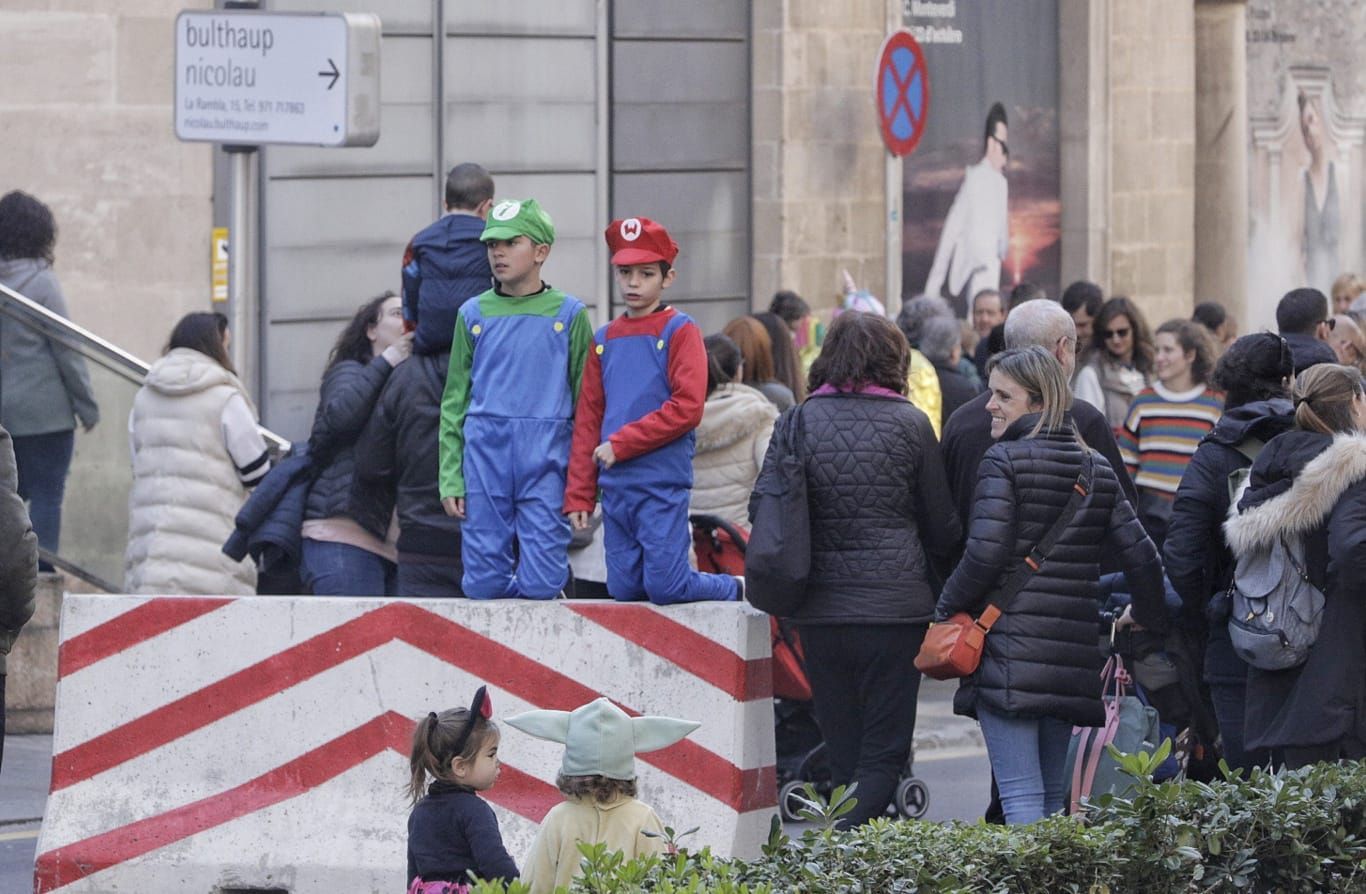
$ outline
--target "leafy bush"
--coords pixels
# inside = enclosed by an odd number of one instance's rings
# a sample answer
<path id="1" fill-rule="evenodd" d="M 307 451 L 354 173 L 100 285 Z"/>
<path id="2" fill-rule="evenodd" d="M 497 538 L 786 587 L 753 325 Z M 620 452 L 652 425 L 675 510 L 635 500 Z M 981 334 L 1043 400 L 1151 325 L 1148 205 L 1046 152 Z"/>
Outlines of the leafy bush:
<path id="1" fill-rule="evenodd" d="M 793 841 L 783 834 L 776 818 L 762 857 L 752 861 L 721 859 L 706 849 L 628 862 L 600 847 L 583 846 L 585 874 L 574 883 L 577 894 L 656 892 L 663 894 L 776 894 L 780 892 L 885 892 L 889 894 L 1012 894 L 1109 894 L 1220 891 L 1273 892 L 1366 892 L 1366 767 L 1357 764 L 1321 765 L 1276 775 L 1255 769 L 1246 779 L 1225 769 L 1225 781 L 1152 783 L 1150 773 L 1164 755 L 1116 756 L 1138 782 L 1124 796 L 1102 795 L 1089 805 L 1084 819 L 1056 817 L 1025 827 L 1009 828 L 982 824 L 876 821 L 852 831 L 836 831 L 833 824 L 851 805 L 851 791 L 835 790 L 827 803 L 808 790 L 805 815 L 817 825 Z M 502 892 L 502 885 L 479 885 L 475 894 Z M 526 890 L 514 883 L 509 894 Z"/>

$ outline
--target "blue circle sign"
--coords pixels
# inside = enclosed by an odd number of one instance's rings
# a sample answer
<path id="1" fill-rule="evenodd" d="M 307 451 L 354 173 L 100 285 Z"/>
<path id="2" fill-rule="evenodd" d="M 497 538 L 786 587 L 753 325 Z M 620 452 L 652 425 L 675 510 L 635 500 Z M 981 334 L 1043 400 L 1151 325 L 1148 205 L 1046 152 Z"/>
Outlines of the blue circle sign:
<path id="1" fill-rule="evenodd" d="M 884 43 L 877 66 L 874 87 L 881 133 L 886 146 L 894 156 L 907 156 L 914 150 L 923 133 L 929 110 L 930 96 L 928 72 L 922 48 L 909 31 L 901 30 L 890 35 Z"/>

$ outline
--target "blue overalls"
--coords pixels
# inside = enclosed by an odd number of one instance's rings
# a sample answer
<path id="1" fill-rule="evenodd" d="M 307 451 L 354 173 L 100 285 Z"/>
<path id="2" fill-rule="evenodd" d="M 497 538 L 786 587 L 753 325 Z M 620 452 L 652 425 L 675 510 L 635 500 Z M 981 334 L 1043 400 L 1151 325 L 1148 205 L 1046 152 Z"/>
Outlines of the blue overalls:
<path id="1" fill-rule="evenodd" d="M 671 443 L 600 471 L 608 593 L 620 602 L 647 599 L 656 604 L 734 600 L 737 595 L 737 582 L 728 575 L 703 574 L 691 569 L 688 558 L 693 543 L 688 517 L 695 435 L 691 430 Z M 676 330 L 692 320 L 679 312 L 666 325 L 660 336 L 635 335 L 606 338 L 607 327 L 599 328 L 594 338 L 601 365 L 605 403 L 602 430 L 604 442 L 623 426 L 659 409 L 671 396 L 668 371 L 669 346 Z"/>
<path id="2" fill-rule="evenodd" d="M 561 594 L 568 580 L 568 547 L 572 531 L 562 509 L 571 439 L 574 395 L 568 377 L 570 325 L 584 305 L 567 295 L 554 317 L 532 315 L 484 316 L 477 301 L 466 302 L 462 312 L 474 345 L 472 368 L 479 370 L 472 380 L 469 406 L 464 422 L 465 443 L 463 464 L 466 488 L 466 520 L 462 527 L 463 590 L 468 597 L 479 599 L 513 597 L 551 599 Z"/>

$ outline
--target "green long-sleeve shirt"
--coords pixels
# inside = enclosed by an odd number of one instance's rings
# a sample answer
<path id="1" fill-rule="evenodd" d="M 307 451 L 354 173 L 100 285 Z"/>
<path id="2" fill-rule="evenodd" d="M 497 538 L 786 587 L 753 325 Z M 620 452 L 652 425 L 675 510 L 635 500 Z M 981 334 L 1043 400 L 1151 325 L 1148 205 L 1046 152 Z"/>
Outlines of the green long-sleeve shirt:
<path id="1" fill-rule="evenodd" d="M 464 459 L 464 426 L 475 384 L 481 375 L 490 375 L 488 371 L 474 368 L 475 337 L 463 306 L 456 323 L 442 403 L 439 440 L 439 486 L 442 499 L 465 496 Z M 534 295 L 522 297 L 505 296 L 492 289 L 471 300 L 478 302 L 478 314 L 485 319 L 514 316 L 556 317 L 569 297 L 563 292 L 548 286 Z M 586 309 L 581 309 L 573 316 L 569 329 L 568 365 L 565 371 L 573 402 L 577 402 L 585 361 L 593 339 L 593 333 Z M 519 377 L 553 376 L 555 371 L 536 364 L 535 356 L 517 357 Z M 524 379 L 519 383 L 522 388 L 529 387 Z M 548 377 L 545 386 L 554 387 Z"/>

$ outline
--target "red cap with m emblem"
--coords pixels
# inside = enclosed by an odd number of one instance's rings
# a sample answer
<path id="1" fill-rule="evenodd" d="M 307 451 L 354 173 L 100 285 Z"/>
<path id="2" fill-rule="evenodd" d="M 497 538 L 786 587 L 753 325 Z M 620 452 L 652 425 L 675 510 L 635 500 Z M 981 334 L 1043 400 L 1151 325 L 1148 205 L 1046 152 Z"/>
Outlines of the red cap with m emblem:
<path id="1" fill-rule="evenodd" d="M 678 253 L 678 247 L 663 226 L 647 218 L 615 219 L 605 230 L 605 238 L 611 252 L 611 264 L 621 266 L 657 262 L 665 262 L 672 265 Z"/>

